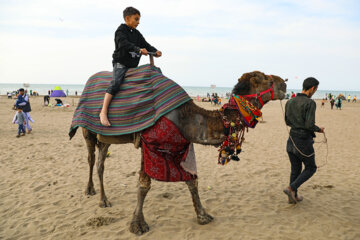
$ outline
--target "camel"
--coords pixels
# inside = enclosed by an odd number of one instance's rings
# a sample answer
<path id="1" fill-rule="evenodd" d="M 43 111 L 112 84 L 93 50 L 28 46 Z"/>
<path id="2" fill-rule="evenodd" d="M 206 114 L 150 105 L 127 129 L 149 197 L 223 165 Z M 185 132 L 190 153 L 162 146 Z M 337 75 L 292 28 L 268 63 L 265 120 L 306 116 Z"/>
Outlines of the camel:
<path id="1" fill-rule="evenodd" d="M 164 116 L 175 124 L 186 139 L 190 142 L 205 145 L 219 146 L 224 141 L 224 135 L 223 114 L 230 120 L 235 120 L 240 114 L 234 109 L 227 109 L 222 113 L 217 110 L 214 111 L 206 110 L 198 106 L 191 100 L 168 113 Z M 89 174 L 89 178 L 85 193 L 87 195 L 94 195 L 95 191 L 92 177 L 95 160 L 95 148 L 98 147 L 98 155 L 97 170 L 100 183 L 100 207 L 112 207 L 105 193 L 103 181 L 104 165 L 109 146 L 113 144 L 138 143 L 139 133 L 115 136 L 107 136 L 99 135 L 83 127 L 82 132 L 85 139 L 88 151 Z M 260 109 L 265 104 L 271 100 L 277 100 L 285 98 L 286 88 L 286 84 L 284 80 L 278 76 L 272 75 L 267 75 L 258 71 L 242 74 L 233 90 L 233 95 L 247 95 L 251 98 L 249 101 Z M 137 198 L 137 204 L 132 219 L 129 230 L 133 233 L 139 235 L 143 234 L 149 231 L 149 227 L 145 220 L 143 213 L 143 205 L 146 196 L 151 187 L 151 179 L 144 171 L 144 163 L 141 157 Z M 198 224 L 206 224 L 212 221 L 213 217 L 206 212 L 201 203 L 198 191 L 198 180 L 194 179 L 186 182 L 191 195 L 197 218 Z"/>

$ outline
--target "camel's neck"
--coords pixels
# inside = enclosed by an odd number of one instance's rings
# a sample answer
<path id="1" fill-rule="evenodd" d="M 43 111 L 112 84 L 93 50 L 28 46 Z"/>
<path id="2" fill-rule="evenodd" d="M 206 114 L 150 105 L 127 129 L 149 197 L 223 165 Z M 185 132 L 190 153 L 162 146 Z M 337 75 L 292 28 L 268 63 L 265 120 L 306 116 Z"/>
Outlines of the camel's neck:
<path id="1" fill-rule="evenodd" d="M 216 145 L 220 144 L 223 140 L 224 134 L 224 130 L 222 120 L 222 116 L 218 110 L 212 111 L 206 110 L 194 104 L 193 101 L 189 101 L 188 103 L 184 104 L 175 110 L 165 116 L 172 121 L 180 130 L 186 139 L 191 142 L 196 143 L 207 145 Z"/>

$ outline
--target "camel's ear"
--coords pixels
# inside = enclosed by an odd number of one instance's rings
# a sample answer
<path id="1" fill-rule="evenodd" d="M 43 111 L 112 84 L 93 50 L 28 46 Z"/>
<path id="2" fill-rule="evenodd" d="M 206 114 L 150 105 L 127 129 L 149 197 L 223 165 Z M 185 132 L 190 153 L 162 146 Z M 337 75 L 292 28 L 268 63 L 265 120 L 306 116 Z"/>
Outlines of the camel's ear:
<path id="1" fill-rule="evenodd" d="M 251 77 L 251 74 L 249 73 L 244 73 L 238 80 L 238 82 L 249 81 Z"/>

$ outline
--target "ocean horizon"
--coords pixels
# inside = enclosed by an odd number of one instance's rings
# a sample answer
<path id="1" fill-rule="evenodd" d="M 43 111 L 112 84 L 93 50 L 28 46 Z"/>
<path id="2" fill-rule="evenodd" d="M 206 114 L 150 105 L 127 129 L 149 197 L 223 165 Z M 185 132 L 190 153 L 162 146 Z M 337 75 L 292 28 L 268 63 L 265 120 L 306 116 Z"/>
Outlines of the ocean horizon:
<path id="1" fill-rule="evenodd" d="M 70 96 L 75 96 L 75 91 L 80 97 L 84 88 L 85 84 L 28 84 L 28 87 L 24 87 L 24 84 L 20 83 L 0 83 L 0 95 L 5 95 L 9 92 L 15 91 L 20 88 L 24 88 L 30 91 L 30 90 L 35 91 L 39 93 L 39 95 L 47 95 L 49 90 L 53 90 L 56 86 L 60 86 L 62 90 Z M 209 94 L 216 93 L 221 97 L 225 97 L 227 93 L 231 93 L 233 87 L 217 87 L 213 88 L 209 86 L 210 87 L 192 86 L 180 86 L 192 97 L 206 97 L 208 92 Z M 315 99 L 321 99 L 325 97 L 325 95 L 330 93 L 336 96 L 340 94 L 346 96 L 350 95 L 352 97 L 356 96 L 360 96 L 360 91 L 338 90 L 318 90 L 312 98 Z M 301 89 L 287 89 L 287 94 L 295 93 L 301 92 Z"/>

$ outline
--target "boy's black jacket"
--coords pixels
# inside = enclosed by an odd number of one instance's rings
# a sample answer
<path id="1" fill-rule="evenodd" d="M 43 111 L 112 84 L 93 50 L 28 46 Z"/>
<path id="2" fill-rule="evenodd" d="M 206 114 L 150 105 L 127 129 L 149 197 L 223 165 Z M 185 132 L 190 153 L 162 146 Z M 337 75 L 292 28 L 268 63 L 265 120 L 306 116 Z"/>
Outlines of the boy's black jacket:
<path id="1" fill-rule="evenodd" d="M 141 55 L 140 56 L 139 52 L 141 48 L 146 48 L 150 52 L 155 52 L 158 50 L 152 46 L 148 43 L 146 41 L 142 35 L 138 30 L 131 28 L 125 24 L 121 24 L 118 28 L 115 33 L 115 50 L 113 54 L 113 63 L 119 63 L 129 68 L 137 67 L 139 63 Z"/>

